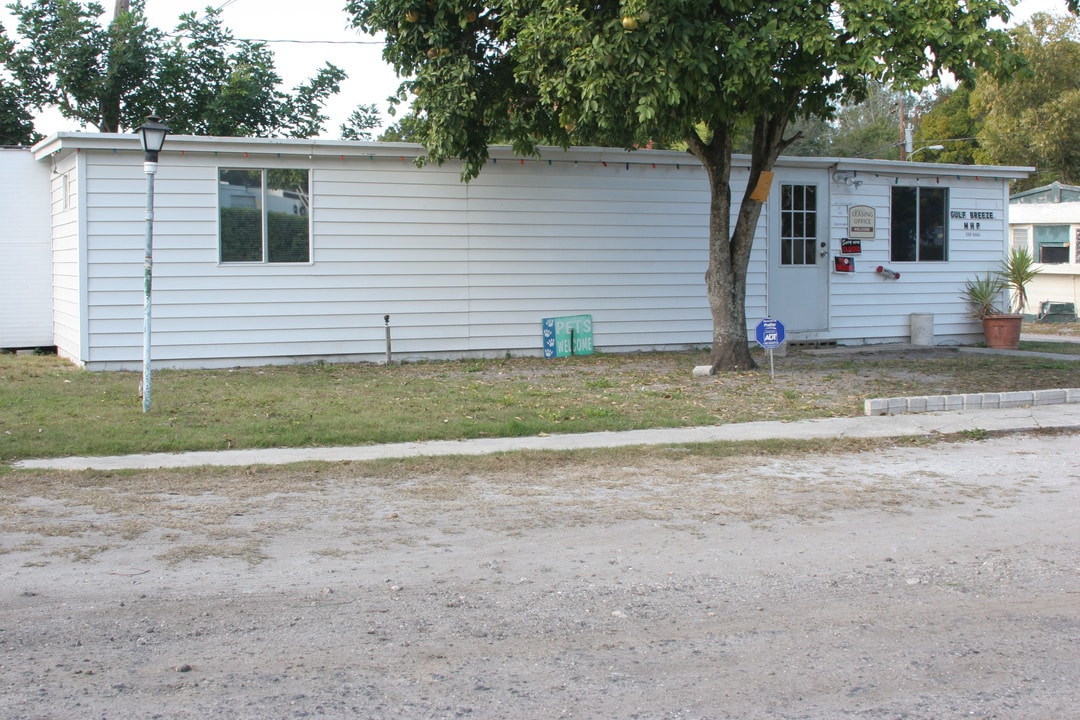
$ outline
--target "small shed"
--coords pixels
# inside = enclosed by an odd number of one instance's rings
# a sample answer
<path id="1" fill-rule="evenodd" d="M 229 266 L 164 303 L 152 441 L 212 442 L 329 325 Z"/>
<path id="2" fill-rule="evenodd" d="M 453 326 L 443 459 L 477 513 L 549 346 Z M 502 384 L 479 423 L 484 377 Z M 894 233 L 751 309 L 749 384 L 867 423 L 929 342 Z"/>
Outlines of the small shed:
<path id="1" fill-rule="evenodd" d="M 588 315 L 595 348 L 610 352 L 709 345 L 712 325 L 705 292 L 709 199 L 704 169 L 687 153 L 593 148 L 544 149 L 539 158 L 518 158 L 507 148 L 493 148 L 488 166 L 472 183 L 460 183 L 458 165 L 417 167 L 415 144 L 169 136 L 156 175 L 152 356 L 156 367 L 216 367 L 270 363 L 384 359 L 387 315 L 396 359 L 543 353 L 541 323 L 545 318 Z M 929 342 L 954 344 L 981 341 L 981 330 L 969 317 L 960 292 L 966 278 L 997 267 L 1007 247 L 1008 182 L 1028 175 L 1029 168 L 978 167 L 835 158 L 783 158 L 778 164 L 755 240 L 747 288 L 748 338 L 765 315 L 784 322 L 789 342 L 835 344 L 908 342 L 913 316 L 934 319 Z M 52 339 L 60 354 L 90 369 L 135 369 L 141 364 L 145 182 L 138 139 L 131 135 L 63 133 L 40 142 L 33 150 L 47 181 L 36 191 L 51 199 Z M 737 158 L 732 183 L 737 202 L 748 175 L 748 158 Z"/>

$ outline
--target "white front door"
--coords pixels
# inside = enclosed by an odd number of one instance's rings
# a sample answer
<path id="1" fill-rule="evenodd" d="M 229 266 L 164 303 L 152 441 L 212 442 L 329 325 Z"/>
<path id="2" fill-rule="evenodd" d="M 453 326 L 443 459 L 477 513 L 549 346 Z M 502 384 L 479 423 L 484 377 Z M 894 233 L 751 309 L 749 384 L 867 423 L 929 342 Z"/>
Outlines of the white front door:
<path id="1" fill-rule="evenodd" d="M 808 176 L 805 182 L 786 176 L 773 190 L 775 201 L 769 203 L 768 244 L 769 269 L 768 286 L 768 310 L 771 317 L 783 323 L 787 333 L 828 330 L 828 281 L 829 277 L 828 208 L 827 186 L 820 182 L 820 176 Z"/>

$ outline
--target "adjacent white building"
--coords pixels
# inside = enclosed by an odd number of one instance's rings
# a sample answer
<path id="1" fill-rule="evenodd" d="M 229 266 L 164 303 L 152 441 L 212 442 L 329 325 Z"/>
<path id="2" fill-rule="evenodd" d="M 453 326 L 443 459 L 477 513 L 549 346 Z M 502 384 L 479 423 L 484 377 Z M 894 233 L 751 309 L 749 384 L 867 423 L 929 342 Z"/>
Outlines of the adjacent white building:
<path id="1" fill-rule="evenodd" d="M 1048 311 L 1063 317 L 1069 313 L 1061 309 L 1071 306 L 1072 315 L 1080 305 L 1080 187 L 1056 183 L 1015 194 L 1010 207 L 1010 229 L 1012 246 L 1027 248 L 1037 262 L 1040 272 L 1028 286 L 1027 314 L 1038 315 Z"/>
<path id="2" fill-rule="evenodd" d="M 0 348 L 34 348 L 54 345 L 52 329 L 52 244 L 49 219 L 50 215 L 48 165 L 36 161 L 29 149 L 2 148 L 0 154 L 0 249 Z"/>
<path id="3" fill-rule="evenodd" d="M 396 359 L 541 353 L 543 318 L 591 314 L 594 346 L 603 351 L 701 346 L 711 342 L 711 319 L 704 288 L 709 200 L 704 171 L 687 153 L 582 148 L 545 150 L 538 161 L 497 147 L 479 179 L 462 184 L 457 164 L 416 168 L 416 145 L 170 136 L 161 155 L 156 183 L 153 348 L 154 367 L 216 367 L 269 363 L 384 359 L 387 315 Z M 1008 244 L 1008 181 L 1027 176 L 1029 168 L 951 166 L 849 159 L 785 158 L 778 164 L 755 241 L 747 292 L 748 338 L 765 315 L 781 320 L 791 342 L 855 344 L 909 341 L 913 316 L 932 319 L 931 343 L 980 343 L 982 329 L 970 319 L 961 293 L 965 279 L 998 267 Z M 37 330 L 62 356 L 90 369 L 136 369 L 141 365 L 145 181 L 138 139 L 131 135 L 63 133 L 40 142 L 16 184 L 36 218 L 49 238 L 49 259 L 18 259 L 16 275 L 47 276 L 47 292 L 33 298 Z M 732 188 L 741 193 L 748 169 L 738 160 Z M 17 346 L 9 340 L 9 308 L 0 327 L 0 347 Z"/>

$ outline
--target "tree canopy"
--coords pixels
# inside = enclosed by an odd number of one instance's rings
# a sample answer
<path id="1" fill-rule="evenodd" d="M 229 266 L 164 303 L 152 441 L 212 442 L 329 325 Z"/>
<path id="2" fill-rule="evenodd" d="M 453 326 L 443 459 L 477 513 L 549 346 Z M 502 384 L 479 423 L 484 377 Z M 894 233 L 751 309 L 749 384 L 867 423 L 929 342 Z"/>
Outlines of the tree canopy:
<path id="1" fill-rule="evenodd" d="M 1015 29 L 1018 49 L 1027 62 L 1027 69 L 1008 78 L 980 77 L 971 98 L 971 110 L 979 114 L 982 120 L 978 135 L 981 148 L 980 161 L 1037 166 L 1040 173 L 1028 182 L 1033 186 L 1056 180 L 1068 183 L 1080 183 L 1080 69 L 1080 21 L 1077 17 L 1035 14 L 1029 22 Z"/>
<path id="2" fill-rule="evenodd" d="M 425 121 L 417 130 L 430 162 L 461 158 L 465 179 L 481 171 L 491 139 L 509 140 L 519 153 L 534 153 L 541 144 L 567 145 L 592 141 L 629 148 L 653 140 L 683 140 L 708 172 L 712 201 L 706 286 L 713 317 L 712 365 L 718 370 L 751 367 L 745 315 L 746 271 L 762 202 L 745 198 L 731 226 L 731 157 L 735 139 L 744 131 L 752 136 L 748 190 L 754 187 L 794 139 L 788 125 L 799 118 L 829 117 L 840 101 L 865 97 L 871 82 L 913 91 L 934 82 L 945 71 L 966 79 L 979 67 L 1006 67 L 1012 58 L 1008 33 L 988 27 L 992 20 L 1008 19 L 1009 0 L 771 0 L 594 0 L 587 2 L 571 0 L 348 0 L 346 7 L 362 30 L 386 33 L 385 57 L 406 80 L 398 97 L 413 94 L 412 105 Z"/>
<path id="3" fill-rule="evenodd" d="M 373 139 L 373 131 L 381 126 L 382 120 L 378 107 L 370 104 L 361 104 L 354 109 L 346 120 L 340 127 L 340 137 L 345 140 L 358 140 L 369 141 Z"/>
<path id="4" fill-rule="evenodd" d="M 34 129 L 33 118 L 29 110 L 22 87 L 0 76 L 0 145 L 30 145 L 41 137 Z M 6 65 L 14 48 L 14 43 L 7 38 L 2 24 L 0 24 L 0 66 Z"/>
<path id="5" fill-rule="evenodd" d="M 966 82 L 954 87 L 941 89 L 928 103 L 928 110 L 920 117 L 914 136 L 916 146 L 944 145 L 944 149 L 920 156 L 919 160 L 931 160 L 942 163 L 969 164 L 989 162 L 979 148 L 977 134 L 981 123 L 970 107 L 971 90 L 974 83 Z"/>
<path id="6" fill-rule="evenodd" d="M 75 0 L 18 0 L 8 6 L 18 20 L 16 39 L 0 32 L 0 74 L 4 82 L 0 97 L 0 129 L 26 120 L 32 112 L 54 106 L 64 117 L 107 133 L 137 128 L 153 111 L 165 118 L 174 132 L 193 134 L 310 137 L 320 133 L 327 118 L 321 111 L 328 99 L 338 91 L 346 73 L 328 62 L 309 79 L 289 92 L 282 91 L 272 52 L 262 43 L 236 39 L 222 24 L 217 9 L 183 15 L 172 37 L 148 25 L 144 14 L 145 0 L 118 1 L 112 20 L 105 24 L 100 3 Z M 21 140 L 33 139 L 23 132 Z"/>

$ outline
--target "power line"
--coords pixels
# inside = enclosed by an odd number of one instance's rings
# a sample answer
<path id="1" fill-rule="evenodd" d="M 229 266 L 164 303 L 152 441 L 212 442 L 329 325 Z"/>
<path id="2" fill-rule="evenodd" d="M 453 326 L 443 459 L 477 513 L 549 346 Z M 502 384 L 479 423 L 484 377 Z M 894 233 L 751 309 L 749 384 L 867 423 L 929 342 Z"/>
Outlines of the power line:
<path id="1" fill-rule="evenodd" d="M 300 44 L 323 45 L 382 45 L 385 41 L 375 40 L 311 40 L 277 39 L 241 38 L 233 38 L 232 42 L 244 42 L 270 44 Z M 163 33 L 164 37 L 179 39 L 189 39 L 188 35 L 169 33 Z"/>
<path id="2" fill-rule="evenodd" d="M 370 45 L 372 44 L 381 45 L 385 43 L 383 41 L 375 40 L 357 40 L 353 41 L 347 40 L 301 40 L 279 39 L 238 39 L 239 41 L 264 43 L 269 44 L 273 43 L 278 44 L 300 44 L 349 45 Z"/>

